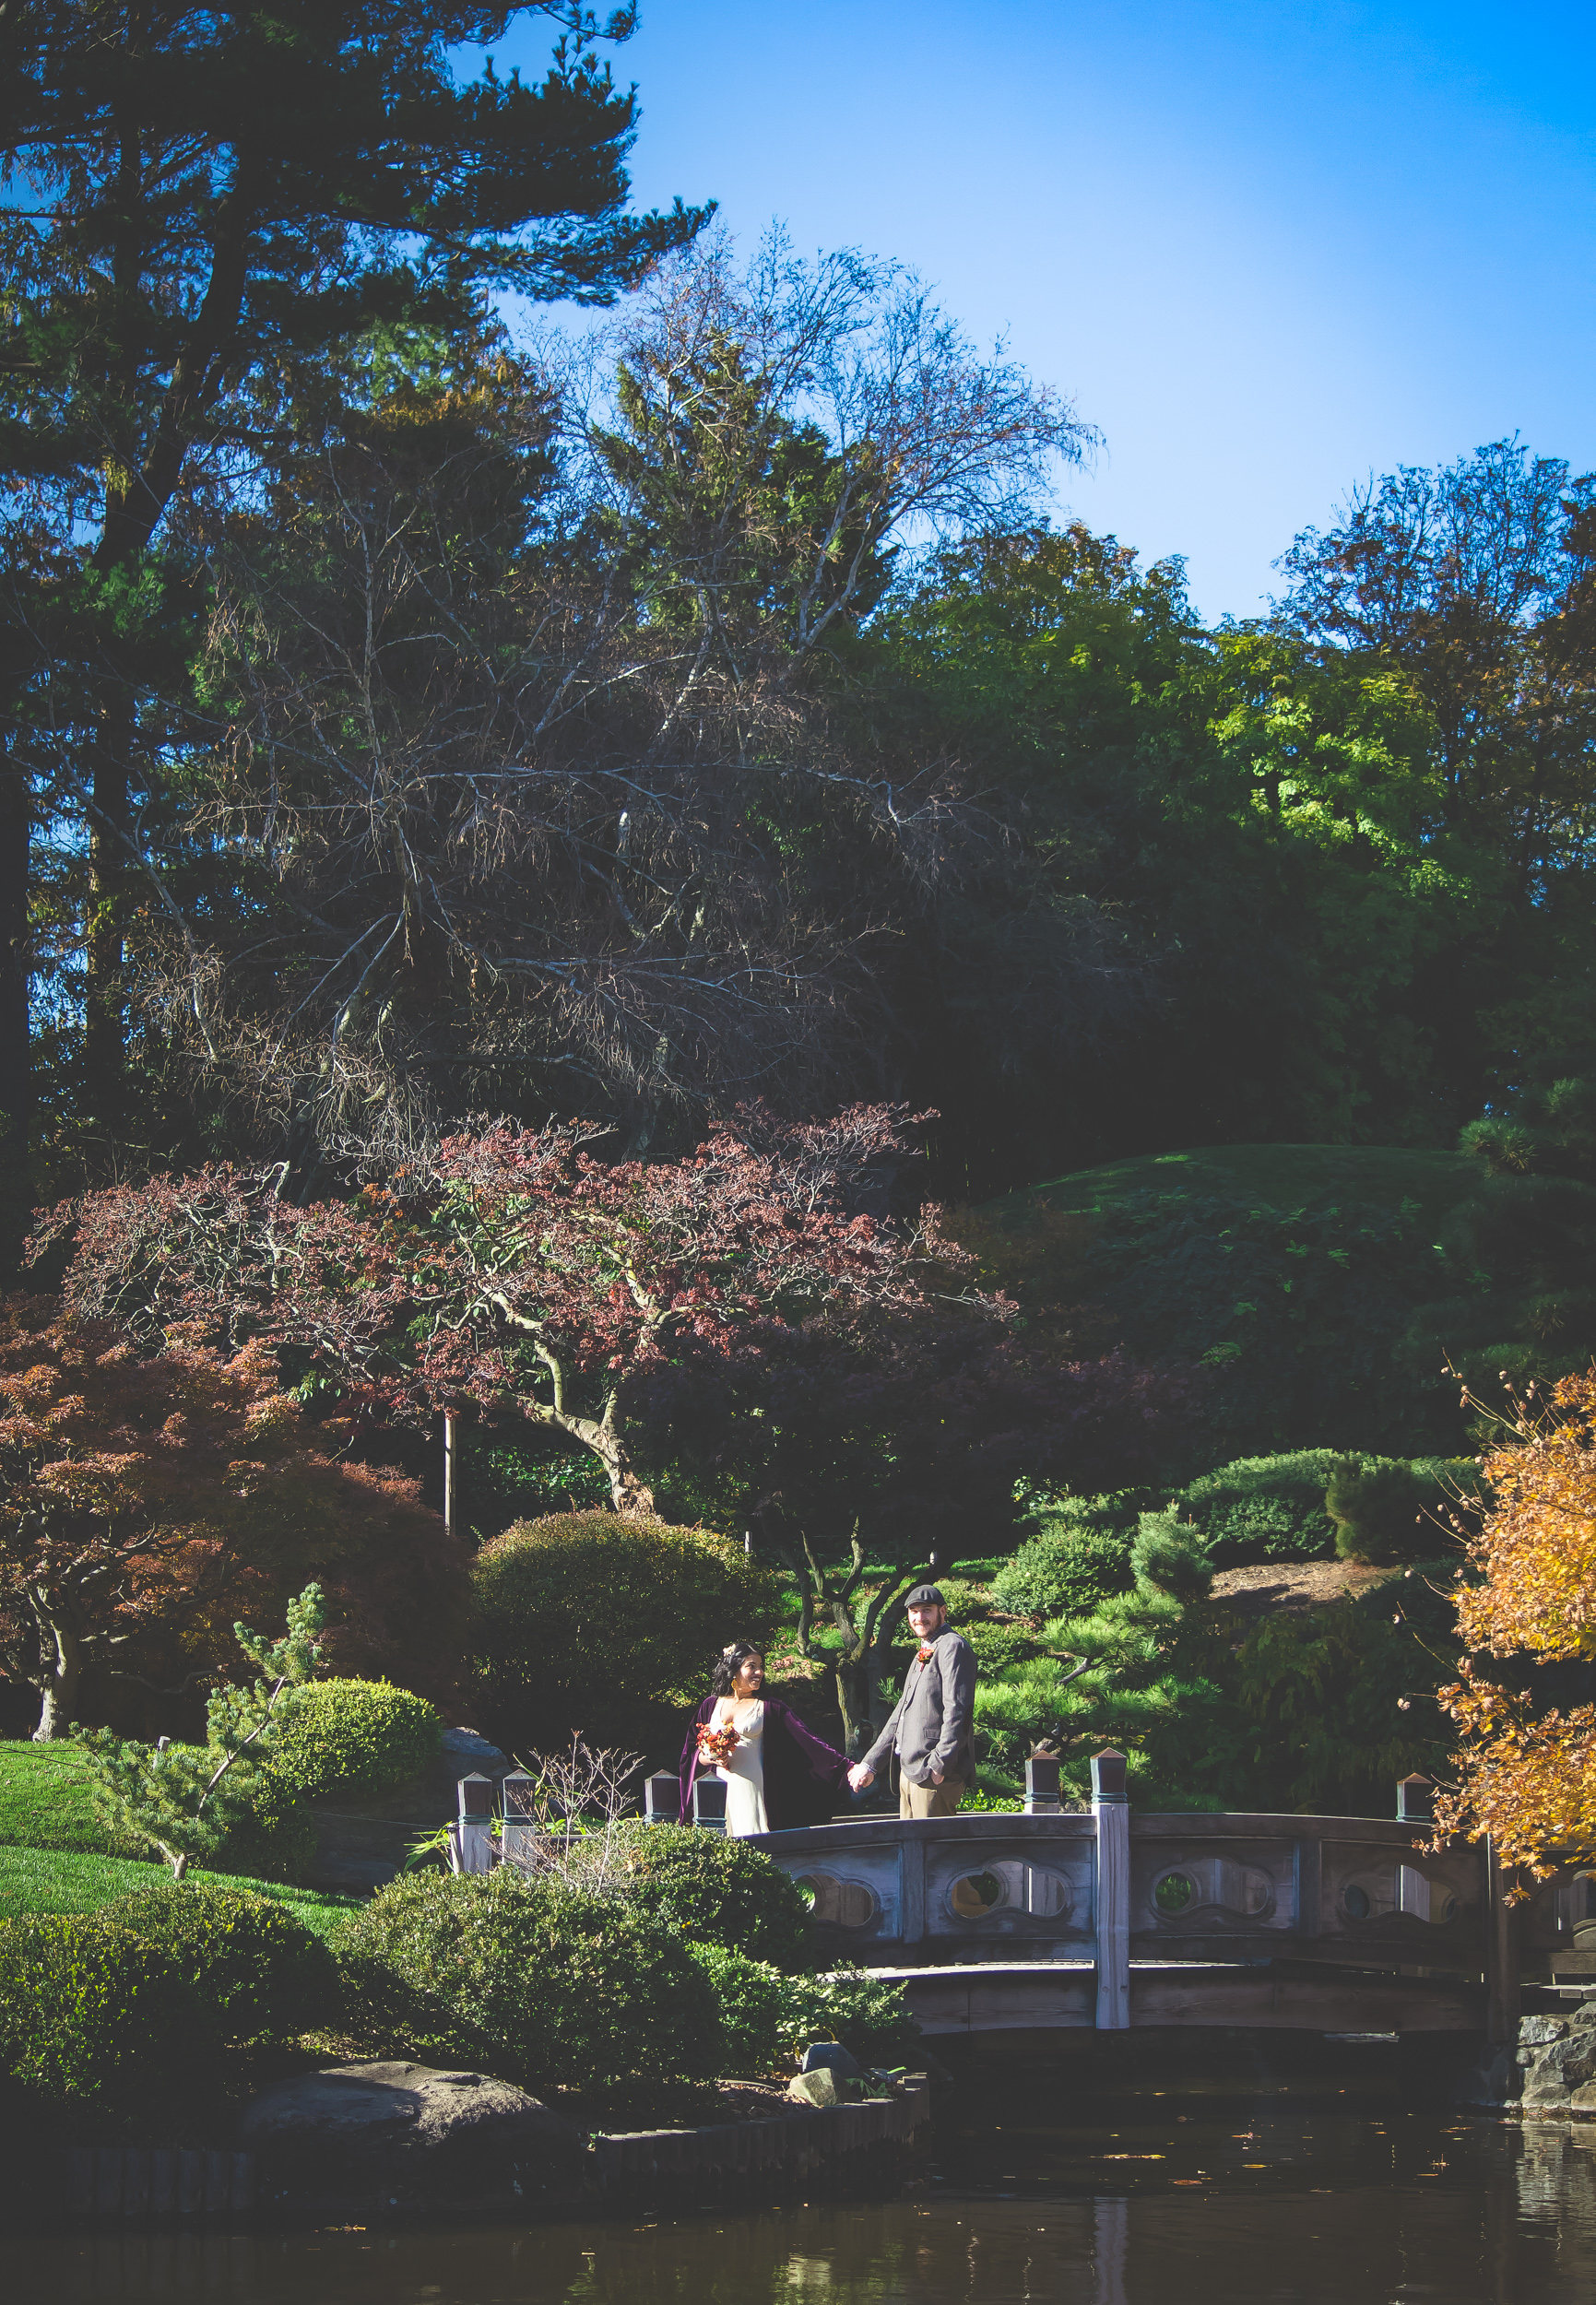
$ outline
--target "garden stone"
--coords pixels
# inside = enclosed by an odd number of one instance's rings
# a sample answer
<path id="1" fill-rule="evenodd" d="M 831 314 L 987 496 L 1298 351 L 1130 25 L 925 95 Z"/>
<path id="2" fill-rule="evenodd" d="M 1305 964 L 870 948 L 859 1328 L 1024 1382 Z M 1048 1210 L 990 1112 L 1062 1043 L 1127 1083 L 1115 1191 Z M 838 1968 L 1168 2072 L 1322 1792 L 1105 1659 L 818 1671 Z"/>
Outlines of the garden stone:
<path id="1" fill-rule="evenodd" d="M 814 2042 L 806 2049 L 800 2069 L 805 2074 L 821 2069 L 829 2069 L 836 2080 L 863 2080 L 864 2069 L 849 2051 L 842 2044 L 835 2042 Z"/>
<path id="2" fill-rule="evenodd" d="M 1519 2029 L 1519 2039 L 1521 2046 L 1537 2046 L 1558 2041 L 1567 2034 L 1568 2027 L 1565 2019 L 1545 2015 L 1531 2015 L 1520 2018 Z"/>
<path id="3" fill-rule="evenodd" d="M 1526 2110 L 1541 2107 L 1566 2107 L 1570 2100 L 1570 2091 L 1561 2073 L 1555 2067 L 1539 2067 L 1527 2074 L 1520 2101 Z"/>
<path id="4" fill-rule="evenodd" d="M 1573 2110 L 1596 2115 L 1596 2079 L 1583 2084 L 1571 2094 L 1570 2106 Z"/>
<path id="5" fill-rule="evenodd" d="M 572 2126 L 516 2086 L 473 2071 L 445 2071 L 399 2061 L 325 2067 L 274 2084 L 251 2098 L 239 2120 L 238 2145 L 259 2155 L 266 2181 L 291 2193 L 321 2195 L 378 2192 L 401 2202 L 499 2194 L 511 2198 L 568 2193 L 579 2185 L 583 2140 Z"/>
<path id="6" fill-rule="evenodd" d="M 1596 2040 L 1587 2028 L 1580 2034 L 1554 2043 L 1544 2051 L 1543 2069 L 1557 2071 L 1570 2088 L 1581 2086 L 1596 2074 Z"/>
<path id="7" fill-rule="evenodd" d="M 811 2071 L 801 2073 L 789 2083 L 786 2094 L 790 2099 L 820 2109 L 836 2105 L 840 2100 L 836 2081 L 829 2067 L 820 2066 Z"/>

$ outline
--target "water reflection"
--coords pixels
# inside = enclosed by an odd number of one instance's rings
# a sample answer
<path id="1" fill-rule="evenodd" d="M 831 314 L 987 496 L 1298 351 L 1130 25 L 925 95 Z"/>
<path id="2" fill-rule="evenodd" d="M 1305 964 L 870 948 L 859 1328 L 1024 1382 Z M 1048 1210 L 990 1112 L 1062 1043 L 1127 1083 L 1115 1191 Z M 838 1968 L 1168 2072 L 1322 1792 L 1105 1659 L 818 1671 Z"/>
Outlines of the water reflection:
<path id="1" fill-rule="evenodd" d="M 943 2122 L 922 2188 L 893 2202 L 684 2215 L 616 2225 L 459 2231 L 35 2238 L 7 2249 L 7 2293 L 77 2305 L 146 2299 L 200 2305 L 1586 2305 L 1596 2290 L 1596 2131 L 1560 2125 L 1515 2129 L 1412 2109 L 1396 2098 L 1349 2106 L 1347 2093 L 1282 2086 L 1235 2095 L 1140 2089 L 1100 2104 L 1094 2119 L 1051 2123 L 1033 2093 L 1021 2122 L 984 2118 L 1020 2109 L 972 2096 L 964 2122 Z"/>

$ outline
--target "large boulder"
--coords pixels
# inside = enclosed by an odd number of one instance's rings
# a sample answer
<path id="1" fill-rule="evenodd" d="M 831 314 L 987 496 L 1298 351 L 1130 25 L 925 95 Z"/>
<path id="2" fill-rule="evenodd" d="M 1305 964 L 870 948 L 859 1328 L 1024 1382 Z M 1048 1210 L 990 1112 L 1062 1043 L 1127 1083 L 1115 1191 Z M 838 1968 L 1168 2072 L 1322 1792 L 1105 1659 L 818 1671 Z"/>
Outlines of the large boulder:
<path id="1" fill-rule="evenodd" d="M 514 2085 L 472 2071 L 443 2071 L 404 2061 L 323 2067 L 274 2084 L 251 2098 L 239 2121 L 237 2144 L 259 2156 L 263 2188 L 284 2200 L 376 2197 L 394 2206 L 416 2207 L 494 2198 L 532 2206 L 540 2199 L 567 2198 L 581 2186 L 585 2141 L 571 2124 Z"/>

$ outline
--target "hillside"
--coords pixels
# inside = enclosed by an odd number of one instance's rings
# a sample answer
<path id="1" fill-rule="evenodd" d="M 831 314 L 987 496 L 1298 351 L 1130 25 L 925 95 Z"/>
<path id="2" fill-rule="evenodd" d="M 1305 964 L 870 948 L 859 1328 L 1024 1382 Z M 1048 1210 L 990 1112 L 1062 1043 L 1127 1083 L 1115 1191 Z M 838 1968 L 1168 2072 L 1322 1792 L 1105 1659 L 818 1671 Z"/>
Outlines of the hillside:
<path id="1" fill-rule="evenodd" d="M 1479 1169 L 1466 1155 L 1440 1151 L 1307 1144 L 1253 1144 L 1199 1148 L 1109 1163 L 1033 1186 L 953 1215 L 952 1229 L 978 1257 L 983 1283 L 1014 1298 L 1037 1341 L 1070 1358 L 1123 1347 L 1143 1362 L 1200 1368 L 1203 1401 L 1178 1481 L 1237 1457 L 1327 1447 L 1400 1456 L 1452 1452 L 1461 1441 L 1455 1385 L 1444 1380 L 1437 1353 L 1416 1349 L 1416 1314 L 1449 1285 L 1438 1242 L 1449 1213 L 1475 1187 Z"/>
<path id="2" fill-rule="evenodd" d="M 1479 1165 L 1460 1152 L 1392 1147 L 1264 1143 L 1206 1147 L 1112 1162 L 1031 1186 L 983 1205 L 980 1213 L 1006 1230 L 1017 1216 L 1023 1223 L 1038 1201 L 1058 1215 L 1097 1216 L 1140 1194 L 1252 1194 L 1274 1207 L 1287 1210 L 1334 1197 L 1396 1209 L 1405 1200 L 1414 1201 L 1429 1217 L 1439 1220 L 1473 1187 Z"/>

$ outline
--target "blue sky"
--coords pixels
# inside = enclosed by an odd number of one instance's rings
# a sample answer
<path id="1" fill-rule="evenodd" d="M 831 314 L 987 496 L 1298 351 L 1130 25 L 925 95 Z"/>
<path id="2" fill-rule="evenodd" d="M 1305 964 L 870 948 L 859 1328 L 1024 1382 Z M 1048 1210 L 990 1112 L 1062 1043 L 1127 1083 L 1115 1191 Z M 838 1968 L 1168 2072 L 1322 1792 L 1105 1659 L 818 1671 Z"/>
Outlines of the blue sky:
<path id="1" fill-rule="evenodd" d="M 1058 505 L 1143 550 L 1188 555 L 1194 600 L 1207 615 L 1252 613 L 1273 583 L 1269 562 L 1368 471 L 1445 460 L 1516 430 L 1537 450 L 1596 467 L 1596 15 L 1587 6 L 1260 0 L 644 0 L 641 31 L 614 55 L 618 77 L 638 82 L 644 114 L 632 170 L 640 205 L 718 197 L 723 219 L 745 244 L 779 217 L 801 250 L 850 244 L 914 265 L 979 340 L 1005 331 L 1015 357 L 1066 393 L 1106 438 L 1094 472 L 1067 477 Z M 496 53 L 539 70 L 546 28 L 531 18 Z"/>

